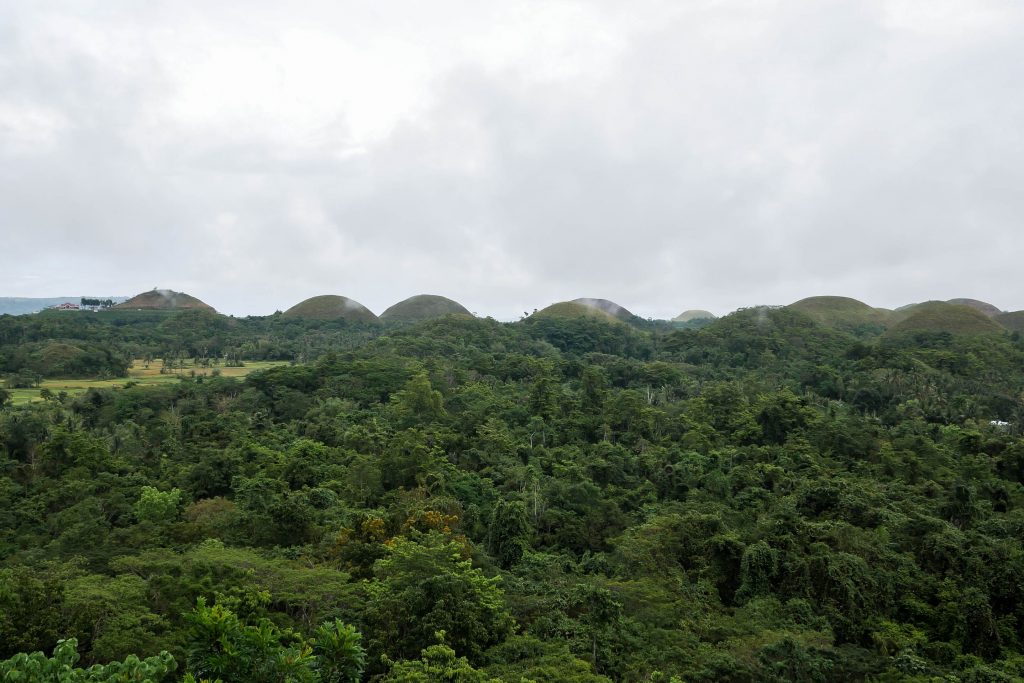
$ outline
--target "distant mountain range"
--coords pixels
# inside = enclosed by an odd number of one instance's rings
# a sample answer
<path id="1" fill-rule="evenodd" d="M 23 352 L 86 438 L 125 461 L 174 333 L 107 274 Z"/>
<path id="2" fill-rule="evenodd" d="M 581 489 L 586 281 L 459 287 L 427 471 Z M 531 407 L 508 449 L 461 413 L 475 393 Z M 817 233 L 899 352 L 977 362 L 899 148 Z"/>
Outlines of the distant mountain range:
<path id="1" fill-rule="evenodd" d="M 0 315 L 6 314 L 17 315 L 37 313 L 47 308 L 65 303 L 79 304 L 83 296 L 67 296 L 63 297 L 30 298 L 22 297 L 0 297 Z M 85 296 L 85 298 L 92 298 L 104 300 L 110 299 L 117 303 L 125 301 L 128 297 L 120 296 Z"/>
<path id="2" fill-rule="evenodd" d="M 785 306 L 821 325 L 851 333 L 868 335 L 931 332 L 955 334 L 999 334 L 1007 331 L 1024 333 L 1024 311 L 1006 312 L 989 303 L 971 298 L 960 298 L 911 304 L 894 309 L 874 308 L 861 301 L 844 296 L 812 296 Z M 357 323 L 411 323 L 447 315 L 474 315 L 457 302 L 442 296 L 423 294 L 411 297 L 390 307 L 379 317 L 354 299 L 334 294 L 313 296 L 288 309 L 281 316 L 290 319 L 344 320 Z M 64 304 L 79 304 L 83 298 L 114 301 L 114 312 L 133 311 L 166 312 L 200 310 L 216 315 L 214 308 L 187 293 L 163 289 L 154 289 L 131 297 L 85 297 L 77 296 L 37 298 L 0 297 L 0 314 L 31 314 Z M 579 298 L 552 304 L 524 317 L 535 320 L 591 318 L 619 324 L 643 325 L 645 321 L 611 300 L 592 298 Z M 699 329 L 718 319 L 713 312 L 698 309 L 686 311 L 667 323 L 678 329 Z M 754 307 L 767 310 L 776 307 Z"/>

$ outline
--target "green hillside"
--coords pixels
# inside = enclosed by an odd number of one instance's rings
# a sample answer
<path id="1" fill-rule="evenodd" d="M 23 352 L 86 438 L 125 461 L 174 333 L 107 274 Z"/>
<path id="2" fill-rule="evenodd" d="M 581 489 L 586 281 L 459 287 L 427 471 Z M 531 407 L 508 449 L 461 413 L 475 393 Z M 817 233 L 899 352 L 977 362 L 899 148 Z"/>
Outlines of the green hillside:
<path id="1" fill-rule="evenodd" d="M 888 329 L 888 334 L 896 334 L 918 332 L 943 332 L 961 335 L 1000 334 L 1004 328 L 990 317 L 975 308 L 962 304 L 955 304 L 943 302 L 926 302 L 900 311 L 902 319 Z"/>
<path id="2" fill-rule="evenodd" d="M 873 308 L 862 301 L 843 296 L 813 296 L 790 304 L 787 308 L 799 312 L 824 325 L 849 331 L 873 329 L 880 333 L 891 320 L 891 312 L 880 308 Z"/>
<path id="3" fill-rule="evenodd" d="M 1009 330 L 1024 333 L 1024 311 L 1014 311 L 1000 314 L 994 318 L 998 323 Z"/>
<path id="4" fill-rule="evenodd" d="M 760 307 L 741 309 L 714 321 L 698 330 L 682 330 L 670 336 L 666 346 L 681 351 L 688 362 L 702 364 L 710 362 L 731 364 L 740 367 L 751 367 L 782 359 L 812 359 L 831 353 L 854 342 L 850 335 L 821 324 L 804 314 L 786 307 Z"/>
<path id="5" fill-rule="evenodd" d="M 384 311 L 380 316 L 381 320 L 387 322 L 417 322 L 453 314 L 466 315 L 472 315 L 470 311 L 457 302 L 443 296 L 423 294 L 411 297 L 393 305 Z"/>
<path id="6" fill-rule="evenodd" d="M 336 320 L 340 319 L 352 322 L 373 323 L 379 322 L 378 317 L 357 301 L 338 295 L 320 295 L 305 300 L 288 309 L 282 315 L 286 319 L 321 320 Z"/>
<path id="7" fill-rule="evenodd" d="M 0 317 L 0 680 L 297 683 L 541 683 L 1007 682 L 1024 680 L 1024 399 L 1024 338 L 1006 333 L 855 336 L 787 306 L 740 309 L 698 330 L 626 324 L 587 306 L 566 302 L 514 324 L 454 314 L 407 326 L 362 325 L 278 315 L 233 319 L 203 310 Z M 950 320 L 992 321 L 971 307 L 942 303 L 910 312 Z"/>
<path id="8" fill-rule="evenodd" d="M 529 318 L 540 319 L 576 319 L 587 318 L 601 320 L 614 323 L 621 323 L 620 318 L 597 307 L 583 304 L 573 301 L 566 301 L 553 304 L 532 314 Z"/>
<path id="9" fill-rule="evenodd" d="M 990 317 L 994 317 L 1004 312 L 994 305 L 980 300 L 968 298 L 955 298 L 947 301 L 946 303 L 966 305 L 979 311 Z"/>
<path id="10" fill-rule="evenodd" d="M 717 316 L 709 311 L 698 309 L 691 309 L 685 311 L 672 319 L 673 322 L 690 322 L 694 320 L 713 320 L 717 318 Z"/>

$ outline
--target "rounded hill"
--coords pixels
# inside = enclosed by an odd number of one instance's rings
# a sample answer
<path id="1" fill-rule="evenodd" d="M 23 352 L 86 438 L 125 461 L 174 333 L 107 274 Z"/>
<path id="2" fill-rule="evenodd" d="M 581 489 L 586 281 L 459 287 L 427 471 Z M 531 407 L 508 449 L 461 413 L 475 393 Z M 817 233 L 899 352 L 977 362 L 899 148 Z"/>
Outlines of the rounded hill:
<path id="1" fill-rule="evenodd" d="M 1024 333 L 1024 311 L 1015 311 L 1001 314 L 995 317 L 995 320 L 1004 327 L 1012 331 Z"/>
<path id="2" fill-rule="evenodd" d="M 340 295 L 321 295 L 309 298 L 293 306 L 283 313 L 283 317 L 288 318 L 310 320 L 334 320 L 343 319 L 351 322 L 372 323 L 380 322 L 378 317 L 363 305 L 356 301 Z"/>
<path id="3" fill-rule="evenodd" d="M 213 307 L 198 299 L 188 294 L 171 290 L 155 289 L 137 295 L 120 304 L 115 305 L 111 309 L 120 310 L 157 310 L 162 311 L 193 310 L 197 309 L 202 310 L 214 311 Z"/>
<path id="4" fill-rule="evenodd" d="M 418 322 L 453 314 L 462 315 L 472 315 L 469 310 L 457 302 L 443 296 L 422 294 L 411 297 L 391 306 L 380 315 L 380 319 L 386 322 Z"/>
<path id="5" fill-rule="evenodd" d="M 603 312 L 616 318 L 622 321 L 627 321 L 636 317 L 632 312 L 616 303 L 606 299 L 592 298 L 578 298 L 568 303 L 577 304 Z"/>
<path id="6" fill-rule="evenodd" d="M 889 321 L 890 312 L 884 309 L 876 309 L 863 302 L 852 298 L 839 296 L 815 296 L 800 300 L 787 306 L 790 310 L 794 310 L 806 315 L 817 322 L 827 326 L 848 329 L 870 326 L 884 327 Z"/>
<path id="7" fill-rule="evenodd" d="M 575 301 L 567 301 L 553 304 L 532 314 L 529 318 L 540 319 L 573 319 L 590 318 L 615 323 L 623 322 L 619 318 L 597 307 L 583 304 Z"/>
<path id="8" fill-rule="evenodd" d="M 947 301 L 946 303 L 966 305 L 979 311 L 991 317 L 994 317 L 1004 312 L 992 304 L 980 300 L 968 298 L 955 298 Z"/>
<path id="9" fill-rule="evenodd" d="M 666 342 L 666 350 L 681 353 L 684 360 L 691 364 L 718 363 L 743 367 L 757 367 L 783 359 L 803 359 L 817 362 L 821 359 L 842 354 L 854 340 L 849 334 L 822 324 L 803 313 L 787 307 L 758 306 L 738 310 L 716 320 L 696 331 L 681 331 L 673 333 Z"/>
<path id="10" fill-rule="evenodd" d="M 936 304 L 945 304 L 946 302 L 939 300 L 929 300 L 927 301 L 908 304 L 898 307 L 891 312 L 891 326 L 903 321 L 909 317 L 924 306 Z"/>
<path id="11" fill-rule="evenodd" d="M 889 329 L 888 333 L 941 332 L 958 335 L 970 335 L 997 334 L 1003 331 L 1003 327 L 986 314 L 968 305 L 942 302 L 926 302 L 903 310 L 905 317 Z"/>
<path id="12" fill-rule="evenodd" d="M 694 320 L 713 320 L 718 318 L 714 314 L 708 311 L 700 309 L 691 309 L 685 311 L 671 320 L 674 322 L 690 322 Z"/>

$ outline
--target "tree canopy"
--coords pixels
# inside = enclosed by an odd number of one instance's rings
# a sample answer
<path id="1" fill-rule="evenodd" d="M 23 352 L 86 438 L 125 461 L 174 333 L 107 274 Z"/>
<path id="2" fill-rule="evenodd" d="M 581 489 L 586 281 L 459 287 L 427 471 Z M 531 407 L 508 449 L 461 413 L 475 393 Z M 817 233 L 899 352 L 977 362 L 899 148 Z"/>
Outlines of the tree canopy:
<path id="1" fill-rule="evenodd" d="M 174 351 L 294 362 L 242 378 L 187 377 L 161 386 L 126 386 L 13 406 L 0 391 L 0 679 L 87 681 L 652 681 L 1010 681 L 1024 676 L 1024 341 L 1010 333 L 972 335 L 920 329 L 885 335 L 871 325 L 839 330 L 794 309 L 756 308 L 689 328 L 584 317 L 539 316 L 508 324 L 460 315 L 391 327 L 336 321 L 224 318 L 208 311 L 136 312 L 0 317 L 0 373 L 115 373 L 128 358 Z"/>

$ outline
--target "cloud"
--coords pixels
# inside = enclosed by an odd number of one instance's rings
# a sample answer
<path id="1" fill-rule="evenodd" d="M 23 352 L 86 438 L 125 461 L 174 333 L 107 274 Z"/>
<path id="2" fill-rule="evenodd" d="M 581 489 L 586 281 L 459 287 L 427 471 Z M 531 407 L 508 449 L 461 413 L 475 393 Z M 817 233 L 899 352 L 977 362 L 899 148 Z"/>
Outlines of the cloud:
<path id="1" fill-rule="evenodd" d="M 858 2 L 794 0 L 674 3 L 653 1 L 624 4 L 607 2 L 411 3 L 378 7 L 309 2 L 300 13 L 273 3 L 0 3 L 0 288 L 4 294 L 132 293 L 158 286 L 185 290 L 228 312 L 264 314 L 319 293 L 343 293 L 378 311 L 415 293 L 444 293 L 479 313 L 507 319 L 558 300 L 585 296 L 610 298 L 643 316 L 669 317 L 695 306 L 722 313 L 738 306 L 792 301 L 812 294 L 843 293 L 886 307 L 929 298 L 979 297 L 1006 308 L 1024 308 L 1024 282 L 1020 278 L 1024 93 L 1024 9 L 1011 0 Z"/>

